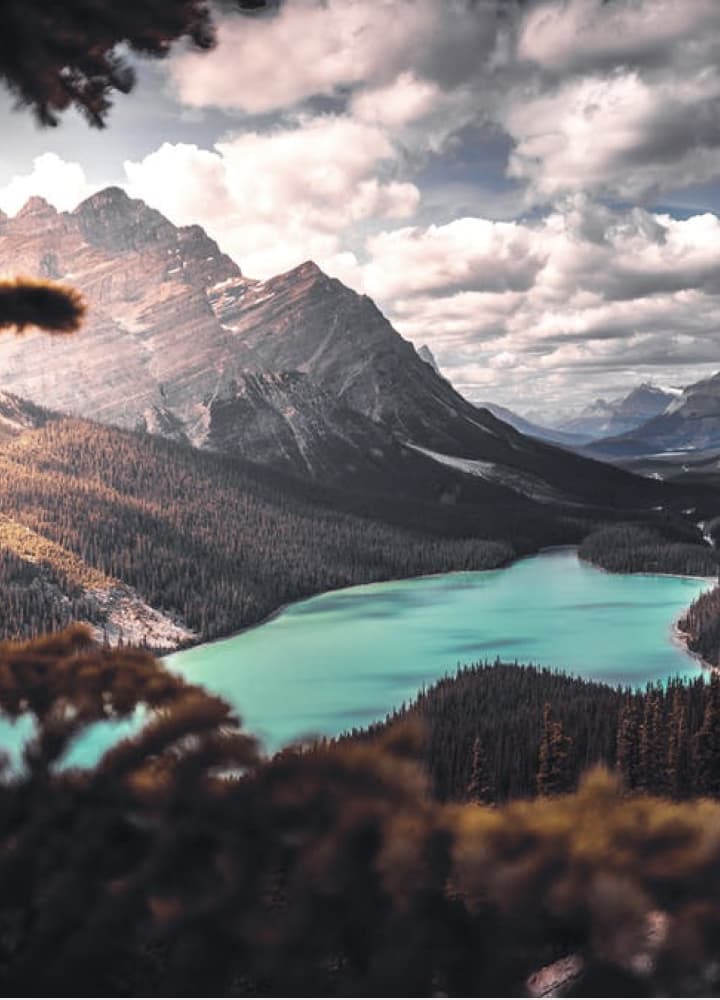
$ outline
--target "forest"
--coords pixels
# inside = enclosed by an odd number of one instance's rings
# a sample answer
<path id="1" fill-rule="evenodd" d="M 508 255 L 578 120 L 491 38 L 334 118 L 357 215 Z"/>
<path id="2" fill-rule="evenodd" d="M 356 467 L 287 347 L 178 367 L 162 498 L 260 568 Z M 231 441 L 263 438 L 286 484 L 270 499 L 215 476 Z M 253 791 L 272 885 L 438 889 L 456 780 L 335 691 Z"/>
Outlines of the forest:
<path id="1" fill-rule="evenodd" d="M 514 504 L 441 504 L 325 487 L 287 477 L 240 459 L 201 451 L 153 436 L 63 417 L 5 442 L 0 451 L 0 486 L 4 518 L 0 541 L 9 598 L 0 614 L 0 636 L 22 639 L 69 623 L 82 591 L 76 584 L 86 576 L 112 578 L 133 586 L 150 605 L 179 617 L 203 638 L 214 638 L 260 620 L 285 603 L 336 587 L 437 572 L 496 568 L 544 546 L 581 543 L 580 556 L 614 571 L 651 571 L 717 574 L 716 558 L 695 525 L 677 516 L 646 512 L 641 521 L 612 523 L 623 516 L 603 510 L 542 505 L 520 499 Z M 49 543 L 36 561 L 38 580 L 29 591 L 30 571 L 21 567 L 4 528 L 9 523 L 36 533 Z M 90 596 L 75 611 L 94 624 L 102 624 L 102 616 Z M 64 566 L 70 559 L 77 564 L 70 583 Z"/>
<path id="2" fill-rule="evenodd" d="M 0 450 L 0 488 L 4 514 L 57 544 L 94 570 L 132 585 L 152 606 L 177 614 L 204 638 L 212 638 L 260 620 L 282 604 L 328 589 L 384 579 L 447 571 L 496 568 L 543 544 L 571 542 L 588 527 L 582 519 L 553 512 L 539 513 L 531 506 L 505 509 L 405 503 L 381 497 L 346 494 L 285 478 L 245 461 L 199 451 L 151 436 L 64 418 L 13 439 Z M 18 637 L 24 599 L 38 632 L 61 625 L 55 591 L 41 588 L 24 598 L 15 586 L 17 614 L 8 610 L 0 623 L 6 637 Z"/>
<path id="3" fill-rule="evenodd" d="M 708 545 L 698 527 L 691 522 L 675 517 L 659 515 L 655 518 L 606 524 L 587 534 L 579 548 L 579 557 L 612 572 L 639 573 L 663 573 L 718 577 L 718 560 L 714 548 Z"/>
<path id="4" fill-rule="evenodd" d="M 498 662 L 470 665 L 421 692 L 413 703 L 400 708 L 383 723 L 367 731 L 350 734 L 353 739 L 371 738 L 410 721 L 421 721 L 426 737 L 422 758 L 440 800 L 469 800 L 497 804 L 514 798 L 572 791 L 587 768 L 601 764 L 619 773 L 625 788 L 678 799 L 705 795 L 720 796 L 720 679 L 715 673 L 708 682 L 700 670 L 695 681 L 652 685 L 643 690 L 613 687 L 545 668 Z"/>
<path id="5" fill-rule="evenodd" d="M 145 436 L 63 420 L 15 440 L 0 456 L 0 488 L 6 513 L 79 556 L 85 563 L 134 586 L 153 606 L 174 611 L 203 636 L 210 638 L 259 620 L 284 603 L 319 591 L 373 580 L 455 569 L 482 569 L 500 566 L 515 556 L 512 547 L 501 542 L 400 530 L 390 525 L 338 511 L 303 496 L 300 487 L 287 489 L 255 467 Z"/>

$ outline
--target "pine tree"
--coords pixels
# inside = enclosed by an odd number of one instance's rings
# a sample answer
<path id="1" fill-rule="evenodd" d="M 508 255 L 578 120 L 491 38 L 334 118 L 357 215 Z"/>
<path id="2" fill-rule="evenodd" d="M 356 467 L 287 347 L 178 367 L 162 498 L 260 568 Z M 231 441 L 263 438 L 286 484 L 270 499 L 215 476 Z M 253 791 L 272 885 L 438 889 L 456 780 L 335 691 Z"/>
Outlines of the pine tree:
<path id="1" fill-rule="evenodd" d="M 665 723 L 663 711 L 662 694 L 656 690 L 649 690 L 645 700 L 639 739 L 639 765 L 638 788 L 652 794 L 662 794 L 666 791 L 667 779 L 667 741 L 665 737 Z"/>
<path id="2" fill-rule="evenodd" d="M 160 57 L 166 55 L 173 43 L 182 37 L 188 39 L 199 49 L 210 49 L 215 41 L 213 15 L 220 9 L 252 13 L 267 5 L 268 0 L 215 0 L 213 7 L 204 0 L 125 0 L 121 3 L 114 0 L 65 0 L 61 3 L 44 0 L 3 0 L 0 39 L 0 78 L 21 103 L 31 108 L 42 125 L 57 125 L 59 114 L 74 104 L 93 126 L 103 127 L 115 93 L 129 93 L 135 82 L 134 71 L 124 52 Z"/>
<path id="3" fill-rule="evenodd" d="M 667 792 L 676 800 L 687 796 L 691 790 L 691 781 L 687 718 L 687 711 L 684 701 L 682 689 L 677 685 L 674 690 L 669 722 L 667 778 Z"/>
<path id="4" fill-rule="evenodd" d="M 570 769 L 570 754 L 572 746 L 572 739 L 564 733 L 561 722 L 552 718 L 550 705 L 546 703 L 543 714 L 543 728 L 539 752 L 539 761 L 536 779 L 538 795 L 550 795 L 561 794 L 570 790 L 572 785 Z"/>
<path id="5" fill-rule="evenodd" d="M 698 794 L 716 797 L 720 796 L 720 680 L 713 674 L 702 724 L 696 735 L 693 746 L 695 782 L 695 790 Z"/>
<path id="6" fill-rule="evenodd" d="M 635 697 L 628 693 L 623 702 L 619 715 L 616 743 L 616 767 L 622 778 L 626 789 L 631 790 L 637 787 L 640 769 L 638 735 L 638 715 Z"/>
<path id="7" fill-rule="evenodd" d="M 467 801 L 479 804 L 492 804 L 495 800 L 495 796 L 492 779 L 489 773 L 487 757 L 482 741 L 478 735 L 474 738 L 471 760 L 470 776 L 467 787 L 466 796 Z"/>

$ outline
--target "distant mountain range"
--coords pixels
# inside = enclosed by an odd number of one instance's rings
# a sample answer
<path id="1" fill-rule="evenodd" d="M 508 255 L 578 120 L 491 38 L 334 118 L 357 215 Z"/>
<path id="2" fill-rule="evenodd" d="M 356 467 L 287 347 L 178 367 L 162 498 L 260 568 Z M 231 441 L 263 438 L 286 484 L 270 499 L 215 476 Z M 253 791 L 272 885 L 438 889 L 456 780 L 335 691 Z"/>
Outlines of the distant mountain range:
<path id="1" fill-rule="evenodd" d="M 661 414 L 657 415 L 625 433 L 594 442 L 591 446 L 592 453 L 610 458 L 656 455 L 668 452 L 705 452 L 720 449 L 720 372 L 711 377 L 690 385 L 673 399 Z"/>
<path id="2" fill-rule="evenodd" d="M 521 416 L 510 409 L 491 402 L 483 401 L 480 405 L 486 408 L 500 419 L 509 424 L 522 433 L 532 437 L 569 447 L 578 447 L 587 442 L 588 438 L 585 434 L 567 432 L 556 428 L 542 425 Z"/>
<path id="3" fill-rule="evenodd" d="M 372 301 L 331 278 L 310 261 L 264 282 L 251 279 L 197 226 L 175 227 L 161 214 L 115 187 L 92 195 L 71 213 L 59 213 L 41 199 L 33 197 L 14 218 L 0 218 L 0 268 L 69 280 L 86 294 L 90 306 L 86 328 L 77 336 L 50 340 L 40 332 L 0 339 L 0 361 L 4 391 L 51 410 L 157 434 L 204 449 L 238 455 L 300 477 L 359 490 L 409 495 L 446 503 L 528 499 L 545 503 L 586 503 L 619 506 L 649 505 L 657 500 L 656 485 L 521 433 L 488 409 L 470 404 L 440 375 L 429 351 L 419 352 L 396 332 Z"/>
<path id="4" fill-rule="evenodd" d="M 625 395 L 609 400 L 599 398 L 576 413 L 550 420 L 551 432 L 561 431 L 574 436 L 576 442 L 587 443 L 601 438 L 621 434 L 630 431 L 663 412 L 678 396 L 682 390 L 662 387 L 644 381 Z"/>

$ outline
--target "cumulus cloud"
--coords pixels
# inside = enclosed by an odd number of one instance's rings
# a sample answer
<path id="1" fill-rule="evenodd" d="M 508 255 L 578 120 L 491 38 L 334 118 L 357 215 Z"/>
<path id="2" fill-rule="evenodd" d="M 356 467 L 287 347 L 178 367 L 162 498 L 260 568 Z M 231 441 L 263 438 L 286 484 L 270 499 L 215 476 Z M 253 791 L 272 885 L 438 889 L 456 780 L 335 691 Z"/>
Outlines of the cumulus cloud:
<path id="1" fill-rule="evenodd" d="M 358 119 L 392 127 L 404 126 L 411 122 L 426 118 L 436 109 L 441 100 L 441 90 L 434 82 L 420 79 L 411 72 L 402 72 L 395 80 L 388 84 L 359 91 L 352 100 L 350 105 L 353 115 Z"/>
<path id="2" fill-rule="evenodd" d="M 442 226 L 410 227 L 383 233 L 368 239 L 370 262 L 365 269 L 365 282 L 375 295 L 383 299 L 414 293 L 450 294 L 456 291 L 475 291 L 490 292 L 525 291 L 532 286 L 545 258 L 545 253 L 538 234 L 527 226 L 475 218 L 462 218 Z"/>
<path id="3" fill-rule="evenodd" d="M 691 379 L 717 365 L 720 341 L 720 219 L 710 212 L 682 220 L 637 208 L 619 212 L 581 197 L 574 197 L 540 220 L 507 224 L 481 219 L 462 219 L 444 226 L 408 227 L 388 231 L 368 239 L 369 261 L 355 270 L 354 279 L 370 294 L 377 297 L 400 331 L 417 343 L 428 343 L 448 376 L 474 399 L 493 397 L 508 403 L 528 395 L 538 400 L 554 398 L 561 383 L 563 392 L 585 397 L 593 381 L 602 389 L 653 374 L 674 382 Z"/>
<path id="4" fill-rule="evenodd" d="M 684 79 L 644 80 L 636 71 L 620 72 L 607 77 L 582 77 L 564 83 L 551 92 L 521 99 L 517 95 L 509 102 L 503 123 L 515 142 L 509 165 L 510 175 L 529 181 L 533 195 L 546 200 L 570 191 L 593 191 L 635 200 L 708 180 L 720 175 L 720 120 L 717 115 L 717 104 L 720 97 L 720 75 L 713 68 Z"/>
<path id="5" fill-rule="evenodd" d="M 219 106 L 255 113 L 291 107 L 314 95 L 335 95 L 338 91 L 366 81 L 385 82 L 415 64 L 418 51 L 441 30 L 445 15 L 461 7 L 453 0 L 447 1 L 447 10 L 433 0 L 377 0 L 371 6 L 363 0 L 286 0 L 275 16 L 240 22 L 230 16 L 219 24 L 217 51 L 209 55 L 181 54 L 170 62 L 171 76 L 184 103 L 194 106 Z"/>
<path id="6" fill-rule="evenodd" d="M 163 212 L 176 224 L 199 222 L 239 261 L 248 275 L 267 277 L 311 257 L 322 263 L 343 251 L 342 240 L 346 230 L 368 219 L 403 219 L 416 210 L 420 194 L 414 184 L 392 177 L 397 154 L 381 128 L 343 116 L 323 116 L 299 119 L 295 125 L 266 133 L 248 132 L 219 143 L 211 152 L 189 144 L 165 144 L 142 160 L 125 164 L 129 191 Z"/>
<path id="7" fill-rule="evenodd" d="M 515 143 L 509 162 L 509 174 L 526 182 L 531 200 L 550 200 L 563 193 L 581 191 L 627 199 L 643 199 L 720 177 L 720 126 L 717 115 L 720 75 L 716 69 L 720 48 L 720 6 L 713 0 L 613 0 L 554 0 L 533 4 L 519 27 L 516 44 L 515 81 L 497 108 L 497 116 Z"/>
<path id="8" fill-rule="evenodd" d="M 25 174 L 13 176 L 11 180 L 0 189 L 0 209 L 9 215 L 14 215 L 32 195 L 41 196 L 59 210 L 67 210 L 75 207 L 78 202 L 91 194 L 94 189 L 87 181 L 84 170 L 78 163 L 65 161 L 55 153 L 46 153 L 34 158 L 32 171 Z"/>
<path id="9" fill-rule="evenodd" d="M 720 8 L 714 0 L 616 0 L 610 3 L 599 0 L 552 0 L 531 6 L 520 30 L 517 49 L 519 58 L 530 61 L 558 73 L 576 72 L 591 73 L 599 69 L 611 69 L 621 65 L 658 67 L 679 58 L 683 46 L 696 44 L 698 39 L 704 40 L 720 26 Z"/>
<path id="10" fill-rule="evenodd" d="M 287 0 L 273 16 L 241 21 L 232 17 L 220 21 L 220 45 L 211 55 L 184 52 L 168 61 L 170 77 L 183 104 L 194 107 L 218 107 L 250 114 L 287 111 L 314 97 L 330 97 L 345 103 L 353 118 L 386 128 L 409 149 L 437 153 L 467 125 L 493 122 L 506 132 L 515 145 L 507 165 L 509 176 L 526 183 L 529 201 L 547 202 L 566 192 L 584 191 L 621 198 L 644 198 L 720 177 L 720 131 L 716 109 L 720 91 L 720 5 L 714 0 L 533 0 L 523 4 L 442 0 L 382 0 L 370 5 L 361 0 Z"/>
<path id="11" fill-rule="evenodd" d="M 240 21 L 235 16 L 220 20 L 217 49 L 208 54 L 185 52 L 174 55 L 167 63 L 171 84 L 183 104 L 193 108 L 220 108 L 249 115 L 294 111 L 313 98 L 332 98 L 358 119 L 392 128 L 408 147 L 436 151 L 456 131 L 476 119 L 489 100 L 479 98 L 488 90 L 488 73 L 492 76 L 502 58 L 502 43 L 509 35 L 507 19 L 500 17 L 494 0 L 392 0 L 286 0 L 272 16 Z M 422 130 L 409 127 L 421 121 Z"/>

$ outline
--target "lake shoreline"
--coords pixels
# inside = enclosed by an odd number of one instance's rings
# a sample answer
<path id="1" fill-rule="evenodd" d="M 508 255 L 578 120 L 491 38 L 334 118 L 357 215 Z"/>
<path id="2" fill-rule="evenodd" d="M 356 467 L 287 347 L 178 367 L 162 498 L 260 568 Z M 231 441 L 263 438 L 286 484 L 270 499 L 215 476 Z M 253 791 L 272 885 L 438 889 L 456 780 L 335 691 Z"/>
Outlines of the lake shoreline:
<path id="1" fill-rule="evenodd" d="M 504 570 L 525 560 L 530 560 L 542 555 L 572 551 L 579 553 L 579 544 L 563 544 L 542 547 L 535 552 L 518 556 L 496 567 L 482 570 L 463 569 L 459 570 L 440 571 L 407 577 L 392 577 L 328 589 L 283 603 L 259 620 L 222 635 L 202 641 L 193 642 L 165 651 L 159 658 L 164 660 L 178 653 L 204 646 L 209 646 L 228 641 L 267 624 L 279 617 L 292 606 L 329 594 L 387 583 L 395 583 L 405 580 L 420 580 L 471 573 L 490 573 Z M 706 577 L 683 574 L 634 572 L 620 575 L 656 577 L 695 580 L 717 583 L 716 577 Z M 614 577 L 618 574 L 588 560 L 582 559 L 578 556 L 579 562 Z M 702 661 L 706 668 L 711 670 L 720 669 Z M 689 648 L 683 647 L 695 659 L 699 659 Z M 678 623 L 674 623 L 672 627 L 674 635 Z"/>
<path id="2" fill-rule="evenodd" d="M 267 746 L 274 749 L 310 733 L 329 737 L 377 722 L 398 706 L 412 700 L 421 689 L 471 663 L 495 661 L 528 664 L 603 683 L 638 688 L 680 677 L 691 684 L 700 667 L 673 629 L 689 603 L 706 588 L 709 581 L 665 574 L 637 579 L 637 575 L 597 572 L 598 568 L 578 558 L 575 546 L 552 547 L 514 562 L 507 572 L 461 570 L 343 588 L 273 610 L 270 620 L 286 612 L 282 621 L 261 632 L 256 624 L 242 629 L 231 641 L 217 640 L 166 658 L 166 668 L 210 689 L 237 707 L 250 729 L 261 734 Z"/>

